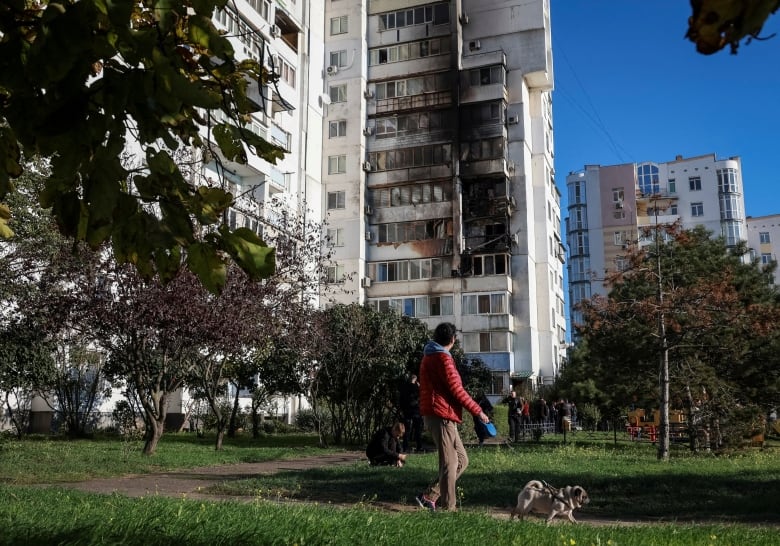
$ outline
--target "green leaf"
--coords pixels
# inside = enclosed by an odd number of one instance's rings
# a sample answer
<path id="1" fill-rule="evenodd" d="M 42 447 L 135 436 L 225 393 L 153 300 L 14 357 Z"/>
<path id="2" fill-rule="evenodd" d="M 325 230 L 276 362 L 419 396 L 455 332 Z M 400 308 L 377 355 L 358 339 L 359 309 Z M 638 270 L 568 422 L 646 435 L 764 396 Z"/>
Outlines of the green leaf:
<path id="1" fill-rule="evenodd" d="M 21 159 L 21 152 L 17 141 L 13 133 L 9 127 L 0 127 L 0 199 L 4 198 L 7 193 L 11 190 L 10 178 L 14 178 L 20 176 L 22 172 Z"/>
<path id="2" fill-rule="evenodd" d="M 233 195 L 219 188 L 200 186 L 190 202 L 188 208 L 196 217 L 200 223 L 208 225 L 213 224 L 220 221 L 223 213 L 233 202 Z"/>
<path id="3" fill-rule="evenodd" d="M 213 130 L 214 137 L 220 149 L 228 160 L 245 164 L 247 160 L 246 153 L 237 127 L 226 123 L 219 123 Z"/>
<path id="4" fill-rule="evenodd" d="M 187 257 L 187 264 L 190 270 L 197 275 L 203 285 L 211 292 L 216 294 L 220 293 L 226 281 L 227 269 L 224 262 L 217 253 L 215 248 L 207 243 L 196 243 L 188 246 Z"/>
<path id="5" fill-rule="evenodd" d="M 175 246 L 167 251 L 159 250 L 155 252 L 155 261 L 157 272 L 162 283 L 166 284 L 175 278 L 181 267 L 181 247 Z"/>
<path id="6" fill-rule="evenodd" d="M 10 239 L 14 234 L 13 230 L 9 227 L 8 222 L 11 217 L 11 213 L 10 209 L 7 205 L 0 203 L 0 238 Z"/>
<path id="7" fill-rule="evenodd" d="M 181 245 L 186 245 L 194 241 L 193 232 L 193 227 L 187 210 L 179 203 L 175 204 L 164 200 L 159 203 L 163 217 L 165 229 L 170 232 L 175 241 Z"/>
<path id="8" fill-rule="evenodd" d="M 223 249 L 229 253 L 240 267 L 254 280 L 270 277 L 275 271 L 275 250 L 269 247 L 251 230 L 247 228 L 239 228 L 232 232 L 224 224 L 219 231 L 221 236 Z"/>

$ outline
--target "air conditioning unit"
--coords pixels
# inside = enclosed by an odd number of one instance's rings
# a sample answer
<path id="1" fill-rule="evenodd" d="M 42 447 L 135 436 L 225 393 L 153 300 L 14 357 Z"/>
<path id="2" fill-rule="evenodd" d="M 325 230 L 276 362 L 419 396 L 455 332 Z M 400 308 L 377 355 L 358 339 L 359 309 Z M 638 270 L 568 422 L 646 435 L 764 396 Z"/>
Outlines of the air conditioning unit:
<path id="1" fill-rule="evenodd" d="M 362 167 L 363 165 L 363 170 L 368 172 L 369 171 L 373 170 L 372 169 L 371 163 L 368 161 L 364 161 Z"/>
<path id="2" fill-rule="evenodd" d="M 369 125 L 364 129 L 363 130 L 363 134 L 367 136 L 370 136 L 374 134 L 374 128 Z"/>
<path id="3" fill-rule="evenodd" d="M 621 201 L 619 201 L 615 203 L 615 209 L 622 209 L 623 207 L 623 202 Z"/>
<path id="4" fill-rule="evenodd" d="M 473 51 L 481 49 L 481 44 L 480 40 L 474 40 L 469 42 L 469 48 L 472 52 Z"/>
<path id="5" fill-rule="evenodd" d="M 514 162 L 512 161 L 508 161 L 507 164 L 507 171 L 510 173 L 514 173 L 516 167 Z"/>
<path id="6" fill-rule="evenodd" d="M 462 25 L 465 25 L 469 23 L 469 17 L 467 14 L 463 13 L 460 17 L 460 21 Z"/>
<path id="7" fill-rule="evenodd" d="M 334 65 L 331 65 L 326 68 L 327 75 L 333 75 L 338 73 L 338 66 Z"/>
<path id="8" fill-rule="evenodd" d="M 279 27 L 275 24 L 270 26 L 270 34 L 275 37 L 277 37 L 281 35 L 281 31 Z"/>
<path id="9" fill-rule="evenodd" d="M 508 119 L 508 124 L 519 124 L 520 119 L 519 116 L 509 116 Z"/>
<path id="10" fill-rule="evenodd" d="M 362 287 L 367 288 L 371 286 L 371 282 L 372 282 L 370 277 L 364 277 L 361 281 L 361 283 Z"/>
<path id="11" fill-rule="evenodd" d="M 372 240 L 373 236 L 372 232 L 370 231 L 366 231 L 365 234 L 365 240 L 370 241 Z"/>
<path id="12" fill-rule="evenodd" d="M 370 90 L 371 89 L 366 89 L 364 92 L 364 96 L 366 99 L 370 99 L 374 98 L 374 91 Z"/>

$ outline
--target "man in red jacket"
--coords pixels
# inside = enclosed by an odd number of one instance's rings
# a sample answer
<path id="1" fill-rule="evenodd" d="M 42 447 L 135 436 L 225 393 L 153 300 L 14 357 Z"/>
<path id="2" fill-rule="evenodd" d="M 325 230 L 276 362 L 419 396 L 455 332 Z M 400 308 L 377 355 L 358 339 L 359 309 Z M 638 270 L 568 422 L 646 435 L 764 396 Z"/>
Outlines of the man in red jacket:
<path id="1" fill-rule="evenodd" d="M 439 500 L 443 510 L 455 511 L 457 498 L 456 489 L 456 481 L 467 467 L 469 460 L 456 426 L 462 422 L 462 409 L 464 408 L 484 423 L 489 422 L 489 418 L 463 388 L 462 381 L 452 357 L 449 351 L 456 341 L 456 327 L 450 323 L 441 323 L 435 329 L 433 339 L 426 344 L 419 374 L 420 390 L 420 412 L 438 450 L 439 470 L 438 479 L 424 492 L 414 498 L 421 507 L 436 511 L 436 504 Z"/>

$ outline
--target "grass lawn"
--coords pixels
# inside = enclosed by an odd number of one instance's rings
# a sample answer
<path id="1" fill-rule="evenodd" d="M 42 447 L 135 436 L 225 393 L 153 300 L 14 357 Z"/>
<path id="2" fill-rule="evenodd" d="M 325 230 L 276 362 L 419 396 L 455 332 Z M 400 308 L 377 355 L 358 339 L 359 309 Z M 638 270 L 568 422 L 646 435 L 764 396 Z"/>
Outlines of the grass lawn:
<path id="1" fill-rule="evenodd" d="M 81 493 L 61 487 L 41 488 L 30 484 L 63 482 L 101 476 L 237 462 L 251 462 L 321 453 L 312 437 L 277 436 L 255 441 L 243 438 L 226 442 L 225 451 L 215 454 L 212 442 L 191 436 L 164 436 L 157 455 L 149 459 L 140 456 L 140 444 L 131 450 L 119 440 L 55 441 L 45 439 L 0 441 L 0 522 L 0 544 L 389 544 L 528 544 L 585 545 L 705 544 L 709 545 L 780 544 L 780 515 L 775 504 L 780 485 L 780 454 L 776 448 L 747 450 L 726 455 L 692 455 L 677 447 L 668 463 L 656 461 L 654 446 L 580 436 L 567 446 L 552 437 L 538 444 L 470 449 L 471 464 L 459 482 L 461 511 L 455 514 L 408 511 L 396 512 L 378 508 L 373 503 L 412 505 L 413 498 L 436 472 L 435 454 L 413 455 L 405 468 L 374 468 L 359 464 L 280 473 L 224 483 L 212 489 L 215 494 L 241 495 L 242 500 L 209 502 L 153 496 L 141 499 Z M 576 514 L 585 523 L 574 525 L 562 522 L 547 526 L 541 518 L 531 516 L 522 523 L 505 519 L 520 488 L 532 477 L 557 486 L 580 484 L 588 491 L 592 502 Z"/>

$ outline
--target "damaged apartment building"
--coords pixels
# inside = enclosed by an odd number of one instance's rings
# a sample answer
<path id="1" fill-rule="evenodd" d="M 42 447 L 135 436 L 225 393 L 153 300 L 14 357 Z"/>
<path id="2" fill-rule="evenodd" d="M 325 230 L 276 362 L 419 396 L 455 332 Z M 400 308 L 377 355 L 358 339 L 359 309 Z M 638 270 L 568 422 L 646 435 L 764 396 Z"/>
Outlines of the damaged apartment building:
<path id="1" fill-rule="evenodd" d="M 445 320 L 458 326 L 460 342 L 467 355 L 481 358 L 494 372 L 493 396 L 524 383 L 531 388 L 553 381 L 565 354 L 565 324 L 563 278 L 564 250 L 561 238 L 560 193 L 554 182 L 552 108 L 553 71 L 548 0 L 506 2 L 465 0 L 448 2 L 326 0 L 323 130 L 323 202 L 330 244 L 334 246 L 336 263 L 329 272 L 331 280 L 342 280 L 349 292 L 341 298 L 418 317 L 432 327 Z"/>

